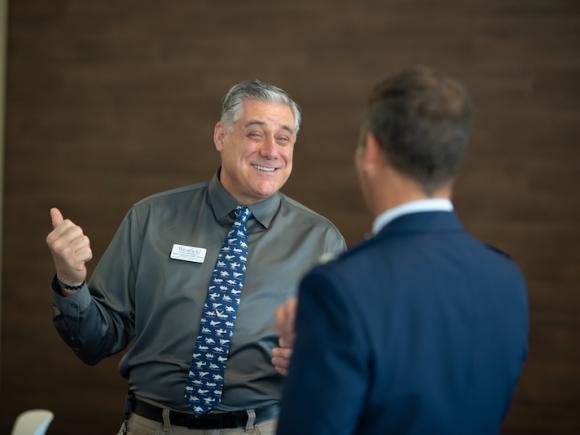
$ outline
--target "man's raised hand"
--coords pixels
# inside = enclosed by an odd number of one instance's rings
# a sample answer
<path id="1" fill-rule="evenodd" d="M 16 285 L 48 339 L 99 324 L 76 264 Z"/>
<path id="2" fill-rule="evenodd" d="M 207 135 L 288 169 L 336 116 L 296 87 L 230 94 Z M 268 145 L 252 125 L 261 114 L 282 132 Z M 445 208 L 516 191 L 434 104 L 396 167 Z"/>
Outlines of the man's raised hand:
<path id="1" fill-rule="evenodd" d="M 52 208 L 50 212 L 53 230 L 47 236 L 46 241 L 53 258 L 57 277 L 59 281 L 70 286 L 76 286 L 81 284 L 86 280 L 87 274 L 85 263 L 91 260 L 92 254 L 89 238 L 83 233 L 83 229 L 68 219 L 64 219 L 60 210 L 56 208 Z"/>

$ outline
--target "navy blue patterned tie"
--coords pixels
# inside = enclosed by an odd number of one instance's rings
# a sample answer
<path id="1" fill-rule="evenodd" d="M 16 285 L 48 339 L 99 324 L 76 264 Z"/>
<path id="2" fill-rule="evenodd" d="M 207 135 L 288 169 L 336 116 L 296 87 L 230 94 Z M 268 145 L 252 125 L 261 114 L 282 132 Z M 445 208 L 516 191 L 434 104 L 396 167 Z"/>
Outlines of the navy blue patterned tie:
<path id="1" fill-rule="evenodd" d="M 193 356 L 185 390 L 185 398 L 196 416 L 200 416 L 212 409 L 220 403 L 223 388 L 224 372 L 229 352 L 241 294 L 243 288 L 248 254 L 248 240 L 246 224 L 251 215 L 250 211 L 247 207 L 239 206 L 234 210 L 235 220 L 223 243 L 213 271 L 202 313 L 199 333 L 196 340 Z"/>

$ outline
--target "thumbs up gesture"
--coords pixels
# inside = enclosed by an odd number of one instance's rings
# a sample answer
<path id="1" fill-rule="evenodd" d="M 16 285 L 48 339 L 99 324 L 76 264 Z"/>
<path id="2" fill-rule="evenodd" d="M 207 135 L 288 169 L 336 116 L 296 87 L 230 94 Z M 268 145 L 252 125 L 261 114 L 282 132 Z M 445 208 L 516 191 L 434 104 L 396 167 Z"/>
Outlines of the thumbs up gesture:
<path id="1" fill-rule="evenodd" d="M 49 249 L 52 255 L 58 279 L 63 283 L 73 286 L 79 285 L 83 283 L 87 276 L 87 271 L 85 263 L 91 260 L 92 255 L 89 238 L 85 235 L 80 227 L 68 219 L 64 219 L 60 210 L 53 207 L 50 211 L 53 229 L 48 235 L 46 239 Z"/>

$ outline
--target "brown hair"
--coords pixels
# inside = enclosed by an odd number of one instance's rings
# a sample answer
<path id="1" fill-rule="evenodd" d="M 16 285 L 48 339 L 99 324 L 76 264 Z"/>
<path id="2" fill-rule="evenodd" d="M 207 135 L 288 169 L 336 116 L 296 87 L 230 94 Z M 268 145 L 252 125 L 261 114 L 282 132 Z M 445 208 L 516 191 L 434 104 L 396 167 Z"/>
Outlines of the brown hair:
<path id="1" fill-rule="evenodd" d="M 375 135 L 387 159 L 397 170 L 418 182 L 429 196 L 435 190 L 453 179 L 463 158 L 464 152 L 468 142 L 471 126 L 471 102 L 463 86 L 451 78 L 445 77 L 426 67 L 413 67 L 387 79 L 377 85 L 373 90 L 368 102 L 366 118 L 366 129 Z"/>

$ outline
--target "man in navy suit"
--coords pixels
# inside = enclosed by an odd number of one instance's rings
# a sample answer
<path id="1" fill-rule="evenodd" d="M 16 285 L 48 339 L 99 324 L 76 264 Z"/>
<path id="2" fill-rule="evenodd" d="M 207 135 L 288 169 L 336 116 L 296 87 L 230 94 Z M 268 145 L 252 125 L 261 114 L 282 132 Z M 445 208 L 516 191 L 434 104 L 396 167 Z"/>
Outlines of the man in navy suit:
<path id="1" fill-rule="evenodd" d="M 372 92 L 355 158 L 362 193 L 374 217 L 373 236 L 333 261 L 312 270 L 300 284 L 294 339 L 293 302 L 279 309 L 278 318 L 283 343 L 294 348 L 285 389 L 278 429 L 278 435 L 403 434 L 498 434 L 509 406 L 527 354 L 528 316 L 526 284 L 517 266 L 508 256 L 474 239 L 462 226 L 450 203 L 453 181 L 468 141 L 471 122 L 471 103 L 462 85 L 427 68 L 412 68 L 382 82 Z"/>

